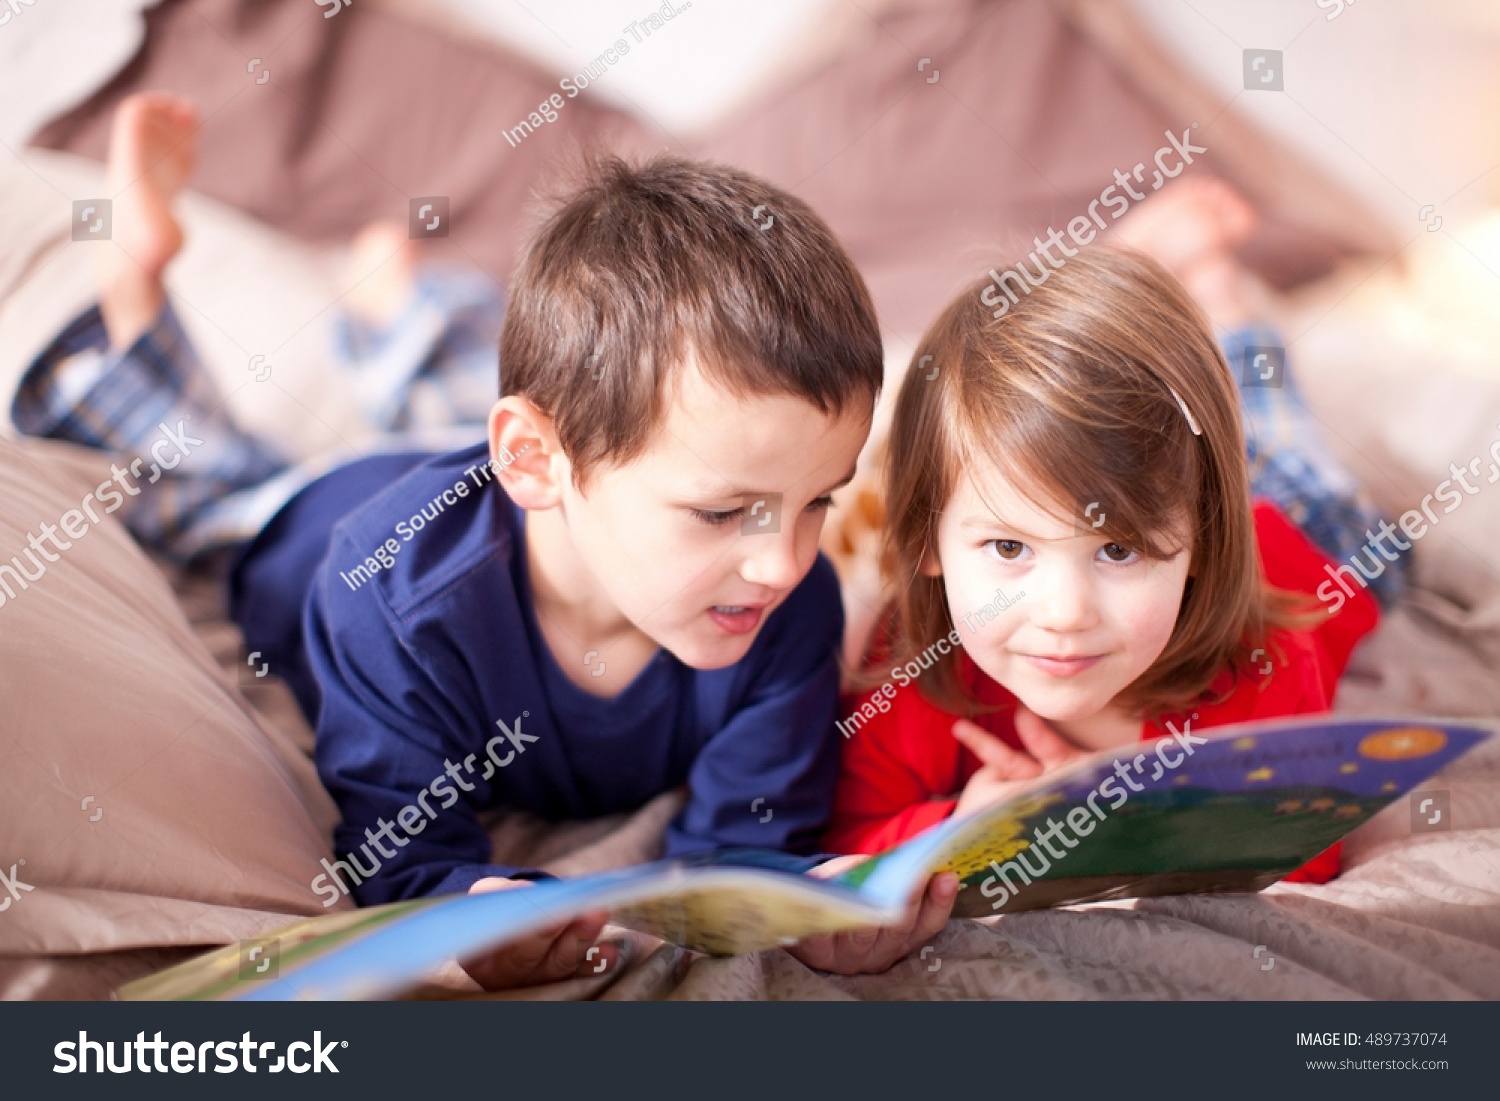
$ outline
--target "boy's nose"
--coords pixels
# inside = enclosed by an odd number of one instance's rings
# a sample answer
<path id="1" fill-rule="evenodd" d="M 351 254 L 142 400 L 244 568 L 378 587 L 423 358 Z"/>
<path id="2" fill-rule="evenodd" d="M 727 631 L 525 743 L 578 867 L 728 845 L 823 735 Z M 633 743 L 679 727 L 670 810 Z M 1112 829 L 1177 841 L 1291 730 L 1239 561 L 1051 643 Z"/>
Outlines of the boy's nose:
<path id="1" fill-rule="evenodd" d="M 743 579 L 748 582 L 780 591 L 790 590 L 800 581 L 802 572 L 796 542 L 796 532 L 746 534 L 740 537 L 747 542 L 740 572 Z"/>

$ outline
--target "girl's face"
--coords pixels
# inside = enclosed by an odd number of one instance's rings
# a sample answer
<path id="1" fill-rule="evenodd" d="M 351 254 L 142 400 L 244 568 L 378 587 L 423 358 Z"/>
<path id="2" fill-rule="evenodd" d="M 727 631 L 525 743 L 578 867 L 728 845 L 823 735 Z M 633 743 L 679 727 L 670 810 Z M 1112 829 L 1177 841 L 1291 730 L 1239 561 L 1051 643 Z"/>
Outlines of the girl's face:
<path id="1" fill-rule="evenodd" d="M 1063 727 L 1084 725 L 1104 711 L 1116 696 L 1150 667 L 1168 643 L 1180 608 L 1191 559 L 1190 535 L 1185 520 L 1169 541 L 1180 549 L 1169 561 L 1151 560 L 1090 530 L 1100 511 L 1071 523 L 1031 505 L 1005 477 L 991 468 L 979 474 L 980 487 L 967 473 L 938 520 L 936 559 L 924 563 L 924 573 L 943 576 L 949 609 L 968 653 L 981 670 L 1016 696 L 1027 708 Z"/>

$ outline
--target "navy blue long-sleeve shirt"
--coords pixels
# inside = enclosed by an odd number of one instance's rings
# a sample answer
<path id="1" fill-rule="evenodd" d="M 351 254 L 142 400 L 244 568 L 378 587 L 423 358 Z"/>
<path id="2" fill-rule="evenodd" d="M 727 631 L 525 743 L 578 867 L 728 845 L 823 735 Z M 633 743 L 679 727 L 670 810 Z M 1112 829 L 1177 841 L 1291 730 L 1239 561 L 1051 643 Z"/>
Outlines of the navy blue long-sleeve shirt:
<path id="1" fill-rule="evenodd" d="M 490 863 L 490 842 L 478 815 L 489 808 L 520 808 L 550 820 L 587 818 L 633 810 L 664 791 L 686 784 L 689 800 L 666 834 L 668 856 L 723 847 L 756 847 L 812 854 L 829 819 L 837 770 L 838 649 L 844 621 L 836 576 L 824 557 L 768 619 L 743 660 L 713 672 L 692 669 L 662 649 L 621 693 L 609 699 L 592 696 L 568 680 L 537 628 L 527 568 L 524 513 L 488 474 L 486 448 L 480 446 L 428 460 L 349 513 L 334 527 L 327 557 L 315 577 L 302 624 L 307 658 L 320 694 L 315 758 L 321 778 L 342 811 L 334 853 L 362 874 L 379 865 L 353 892 L 365 904 L 465 890 L 481 877 L 526 875 L 528 870 Z"/>

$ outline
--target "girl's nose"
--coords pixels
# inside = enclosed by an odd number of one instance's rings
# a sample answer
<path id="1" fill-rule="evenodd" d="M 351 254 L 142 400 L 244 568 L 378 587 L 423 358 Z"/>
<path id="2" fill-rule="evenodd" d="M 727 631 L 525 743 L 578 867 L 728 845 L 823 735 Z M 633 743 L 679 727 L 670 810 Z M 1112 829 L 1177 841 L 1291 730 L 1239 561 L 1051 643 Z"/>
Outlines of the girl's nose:
<path id="1" fill-rule="evenodd" d="M 1030 620 L 1034 626 L 1053 631 L 1078 631 L 1094 626 L 1098 618 L 1091 580 L 1084 572 L 1064 567 L 1048 570 L 1044 578 L 1028 578 L 1026 605 L 1030 608 Z M 1034 579 L 1037 587 L 1031 588 Z"/>

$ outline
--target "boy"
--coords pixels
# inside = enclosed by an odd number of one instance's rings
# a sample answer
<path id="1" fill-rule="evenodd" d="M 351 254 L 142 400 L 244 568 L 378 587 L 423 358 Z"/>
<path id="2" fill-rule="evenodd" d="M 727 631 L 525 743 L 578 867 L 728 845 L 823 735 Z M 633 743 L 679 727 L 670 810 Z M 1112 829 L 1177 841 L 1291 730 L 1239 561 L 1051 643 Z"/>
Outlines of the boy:
<path id="1" fill-rule="evenodd" d="M 21 429 L 122 451 L 141 448 L 156 425 L 190 421 L 201 445 L 130 518 L 142 540 L 185 556 L 220 539 L 231 513 L 275 512 L 233 562 L 230 606 L 250 648 L 266 655 L 316 723 L 318 771 L 342 811 L 333 864 L 312 886 L 331 903 L 343 890 L 368 903 L 446 892 L 521 887 L 536 871 L 492 864 L 481 812 L 516 807 L 553 819 L 613 814 L 685 784 L 689 800 L 667 833 L 668 855 L 735 845 L 813 853 L 832 801 L 841 613 L 836 577 L 816 546 L 829 494 L 852 477 L 883 374 L 878 330 L 863 282 L 828 230 L 802 202 L 740 172 L 670 159 L 601 165 L 539 228 L 517 268 L 501 339 L 502 395 L 488 416 L 488 443 L 447 455 L 385 454 L 350 463 L 312 481 L 286 468 L 218 411 L 166 302 L 160 276 L 182 241 L 169 204 L 188 176 L 197 117 L 188 103 L 150 94 L 124 101 L 109 154 L 116 237 L 100 258 L 100 310 L 76 321 L 26 374 L 12 412 Z M 883 968 L 932 935 L 944 920 L 957 884 L 940 876 L 898 928 L 808 942 L 795 950 L 811 965 L 846 971 Z M 554 979 L 577 970 L 605 919 L 593 914 L 465 966 L 487 988 Z M 767 231 L 751 215 L 761 206 L 778 215 Z"/>

